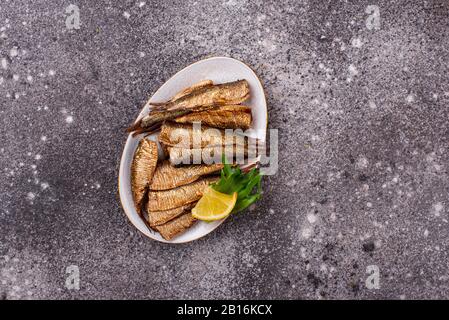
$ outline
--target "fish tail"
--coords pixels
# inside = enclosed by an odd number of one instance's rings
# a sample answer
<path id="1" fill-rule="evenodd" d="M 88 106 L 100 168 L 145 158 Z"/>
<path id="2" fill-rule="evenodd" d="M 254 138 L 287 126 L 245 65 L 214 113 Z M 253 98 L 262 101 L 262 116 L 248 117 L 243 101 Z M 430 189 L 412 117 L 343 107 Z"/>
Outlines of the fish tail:
<path id="1" fill-rule="evenodd" d="M 131 133 L 132 131 L 132 135 L 133 137 L 140 134 L 145 133 L 147 134 L 144 136 L 147 136 L 159 130 L 162 124 L 163 123 L 159 122 L 147 128 L 140 127 L 140 126 L 133 130 L 127 131 Z"/>
<path id="2" fill-rule="evenodd" d="M 133 132 L 137 130 L 142 129 L 141 124 L 142 124 L 142 120 L 141 119 L 137 121 L 127 128 L 126 131 L 129 133 Z"/>

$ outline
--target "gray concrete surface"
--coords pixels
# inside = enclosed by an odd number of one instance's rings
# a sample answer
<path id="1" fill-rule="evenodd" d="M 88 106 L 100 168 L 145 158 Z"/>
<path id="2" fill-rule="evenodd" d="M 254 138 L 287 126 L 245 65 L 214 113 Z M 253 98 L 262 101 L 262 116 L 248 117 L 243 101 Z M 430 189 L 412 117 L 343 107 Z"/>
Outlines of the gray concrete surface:
<path id="1" fill-rule="evenodd" d="M 356 299 L 386 299 L 449 298 L 449 181 L 448 177 L 449 135 L 449 3 L 445 1 L 255 1 L 233 0 L 223 1 L 2 0 L 0 4 L 0 135 L 0 299 L 221 298 Z M 119 160 L 126 137 L 123 129 L 134 120 L 145 100 L 174 73 L 193 62 L 214 55 L 232 56 L 248 63 L 256 70 L 266 89 L 269 106 L 269 127 L 280 129 L 280 171 L 264 181 L 264 197 L 255 210 L 235 216 L 209 236 L 187 245 L 165 245 L 149 240 L 128 223 L 117 199 L 117 179 Z M 81 29 L 67 30 L 65 8 L 73 3 L 80 8 Z M 67 266 L 79 266 L 80 290 L 66 288 Z M 377 265 L 380 275 L 378 289 L 366 285 L 368 267 Z M 379 7 L 379 26 L 374 22 L 371 4 Z"/>

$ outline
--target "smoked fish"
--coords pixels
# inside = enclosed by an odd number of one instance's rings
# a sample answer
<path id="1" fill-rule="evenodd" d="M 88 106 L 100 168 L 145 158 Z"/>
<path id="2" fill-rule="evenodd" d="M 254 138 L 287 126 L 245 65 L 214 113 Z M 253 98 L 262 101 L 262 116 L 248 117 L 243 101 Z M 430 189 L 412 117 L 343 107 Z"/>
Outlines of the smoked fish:
<path id="1" fill-rule="evenodd" d="M 156 142 L 144 138 L 140 141 L 135 153 L 131 167 L 131 188 L 136 209 L 140 213 L 141 211 L 143 198 L 147 189 L 148 184 L 152 181 L 153 175 L 157 164 L 158 156 L 158 151 Z"/>
<path id="2" fill-rule="evenodd" d="M 176 208 L 160 211 L 153 211 L 149 210 L 148 206 L 148 202 L 147 204 L 147 220 L 151 227 L 161 225 L 183 214 L 192 209 L 195 203 L 190 204 Z"/>
<path id="3" fill-rule="evenodd" d="M 158 231 L 165 240 L 172 240 L 175 236 L 180 234 L 192 226 L 196 221 L 190 212 L 189 212 L 166 223 L 161 225 L 155 226 L 154 229 Z"/>
<path id="4" fill-rule="evenodd" d="M 245 163 L 256 158 L 258 150 L 251 148 L 252 152 L 249 152 L 248 147 L 244 145 L 229 145 L 227 146 L 218 146 L 202 148 L 188 149 L 190 148 L 167 147 L 170 164 L 173 166 L 186 165 L 217 164 L 222 163 L 222 154 L 224 154 L 227 160 L 231 163 L 235 163 L 242 164 L 242 160 Z"/>
<path id="5" fill-rule="evenodd" d="M 249 107 L 240 105 L 226 105 L 203 111 L 189 113 L 185 115 L 177 117 L 173 121 L 177 123 L 184 123 L 182 124 L 197 122 L 201 122 L 202 125 L 224 129 L 239 129 L 246 130 L 250 128 L 252 119 L 251 110 Z"/>
<path id="6" fill-rule="evenodd" d="M 194 165 L 178 167 L 173 167 L 167 159 L 157 166 L 155 172 L 154 172 L 152 181 L 149 185 L 149 190 L 155 191 L 172 189 L 184 185 L 188 184 L 197 180 L 202 176 L 217 172 L 223 168 L 223 164 L 201 165 Z"/>
<path id="7" fill-rule="evenodd" d="M 219 177 L 206 177 L 189 184 L 178 187 L 173 189 L 161 191 L 148 191 L 148 200 L 147 209 L 151 211 L 162 211 L 180 207 L 187 204 L 194 202 L 200 199 L 203 193 L 210 184 L 218 181 Z"/>
<path id="8" fill-rule="evenodd" d="M 172 122 L 167 122 L 162 125 L 160 134 L 159 135 L 159 142 L 167 146 L 174 146 L 180 148 L 199 148 L 237 144 L 242 145 L 244 144 L 245 136 L 234 132 L 232 133 L 226 134 L 225 130 L 201 125 L 201 129 L 191 124 L 180 124 Z"/>
<path id="9" fill-rule="evenodd" d="M 162 121 L 168 120 L 185 115 L 194 111 L 203 111 L 218 106 L 238 104 L 242 103 L 250 97 L 250 92 L 249 83 L 245 80 L 240 80 L 221 84 L 212 84 L 208 80 L 186 89 L 169 101 L 160 103 L 148 102 L 147 105 L 153 106 L 150 112 L 128 128 L 128 132 L 140 133 L 145 132 L 151 132 L 158 129 Z"/>

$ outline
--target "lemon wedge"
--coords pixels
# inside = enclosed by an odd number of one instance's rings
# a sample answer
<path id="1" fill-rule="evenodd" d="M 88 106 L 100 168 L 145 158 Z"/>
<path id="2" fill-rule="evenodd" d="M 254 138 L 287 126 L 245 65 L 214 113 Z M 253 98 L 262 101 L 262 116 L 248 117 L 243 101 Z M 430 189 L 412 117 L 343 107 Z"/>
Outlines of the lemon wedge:
<path id="1" fill-rule="evenodd" d="M 192 210 L 192 214 L 196 219 L 206 221 L 213 221 L 225 218 L 230 214 L 234 207 L 236 203 L 237 199 L 237 193 L 235 192 L 231 195 L 221 193 L 215 190 L 209 186 L 206 191 L 196 205 Z"/>

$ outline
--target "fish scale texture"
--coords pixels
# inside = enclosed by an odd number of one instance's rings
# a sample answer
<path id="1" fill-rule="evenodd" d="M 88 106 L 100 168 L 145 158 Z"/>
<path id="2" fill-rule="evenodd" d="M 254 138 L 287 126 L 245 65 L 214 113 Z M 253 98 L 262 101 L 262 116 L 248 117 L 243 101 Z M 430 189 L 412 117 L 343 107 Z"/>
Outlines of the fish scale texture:
<path id="1" fill-rule="evenodd" d="M 449 180 L 448 176 L 449 142 L 449 3 L 445 1 L 300 1 L 287 0 L 171 1 L 71 1 L 80 8 L 80 29 L 66 29 L 68 0 L 2 0 L 0 6 L 0 236 L 0 299 L 218 298 L 359 299 L 449 298 Z M 264 198 L 248 211 L 233 217 L 211 234 L 190 244 L 167 245 L 144 238 L 126 219 L 117 196 L 117 180 L 119 161 L 126 137 L 125 128 L 133 122 L 147 98 L 178 70 L 200 59 L 216 55 L 238 58 L 253 67 L 265 88 L 269 110 L 269 127 L 279 129 L 279 172 L 263 179 Z M 79 288 L 69 282 L 75 269 L 79 271 Z M 369 275 L 379 271 L 379 285 Z"/>

